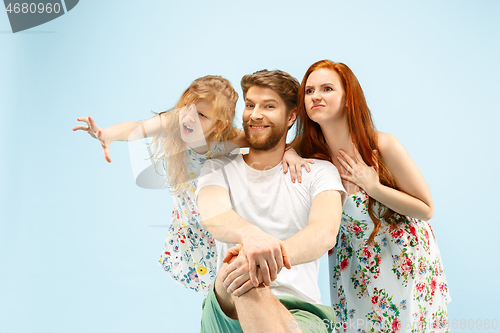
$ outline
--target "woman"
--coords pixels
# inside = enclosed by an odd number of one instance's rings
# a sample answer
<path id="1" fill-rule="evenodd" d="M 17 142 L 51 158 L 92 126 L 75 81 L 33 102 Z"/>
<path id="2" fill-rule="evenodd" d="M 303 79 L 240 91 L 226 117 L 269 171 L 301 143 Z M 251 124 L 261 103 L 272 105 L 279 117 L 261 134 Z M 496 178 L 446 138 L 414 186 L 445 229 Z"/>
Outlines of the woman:
<path id="1" fill-rule="evenodd" d="M 338 330 L 345 332 L 421 332 L 448 331 L 447 304 L 450 298 L 437 244 L 428 221 L 432 216 L 434 210 L 430 191 L 421 173 L 400 142 L 392 135 L 376 131 L 361 87 L 352 71 L 344 64 L 323 60 L 315 63 L 306 72 L 299 91 L 299 114 L 297 135 L 295 143 L 298 153 L 305 158 L 315 157 L 331 161 L 339 169 L 348 198 L 343 208 L 343 215 L 336 245 L 329 253 L 332 306 L 336 312 Z"/>
<path id="2" fill-rule="evenodd" d="M 246 147 L 247 143 L 243 132 L 233 127 L 233 121 L 238 95 L 228 80 L 218 76 L 207 76 L 197 79 L 186 89 L 173 110 L 162 112 L 148 120 L 137 122 L 130 121 L 117 124 L 107 128 L 99 128 L 91 117 L 81 117 L 76 119 L 87 124 L 74 127 L 74 131 L 81 130 L 86 131 L 93 137 L 100 141 L 106 161 L 110 162 L 110 144 L 114 141 L 131 141 L 148 137 L 152 137 L 153 158 L 155 167 L 162 165 L 167 183 L 174 197 L 174 207 L 165 245 L 160 258 L 160 264 L 173 280 L 188 288 L 206 295 L 216 275 L 217 261 L 214 238 L 203 228 L 194 195 L 197 184 L 197 178 L 203 164 L 207 159 L 228 154 L 236 147 Z M 290 170 L 300 169 L 303 164 L 309 169 L 306 162 L 299 158 L 293 150 L 289 150 L 284 156 L 284 164 L 290 163 Z"/>

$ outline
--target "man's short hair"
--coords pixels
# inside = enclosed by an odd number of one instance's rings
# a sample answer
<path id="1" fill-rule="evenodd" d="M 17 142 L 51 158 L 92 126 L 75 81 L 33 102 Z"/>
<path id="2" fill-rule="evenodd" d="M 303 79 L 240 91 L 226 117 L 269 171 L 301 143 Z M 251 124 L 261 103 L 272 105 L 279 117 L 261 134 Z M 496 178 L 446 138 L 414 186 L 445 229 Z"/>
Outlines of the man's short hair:
<path id="1" fill-rule="evenodd" d="M 269 71 L 265 69 L 246 75 L 241 80 L 241 85 L 243 92 L 243 97 L 246 98 L 246 94 L 250 87 L 257 86 L 265 88 L 269 88 L 276 92 L 283 100 L 287 107 L 287 113 L 297 106 L 297 98 L 300 85 L 297 79 L 284 71 L 278 70 Z"/>

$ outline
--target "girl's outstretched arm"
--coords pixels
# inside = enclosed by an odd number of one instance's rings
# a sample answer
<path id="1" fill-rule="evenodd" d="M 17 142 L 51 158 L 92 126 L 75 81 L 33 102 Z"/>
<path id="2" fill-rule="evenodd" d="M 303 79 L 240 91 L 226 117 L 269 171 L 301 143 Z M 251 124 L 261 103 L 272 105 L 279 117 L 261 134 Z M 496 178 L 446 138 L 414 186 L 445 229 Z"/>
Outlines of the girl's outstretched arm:
<path id="1" fill-rule="evenodd" d="M 378 132 L 378 140 L 379 152 L 374 152 L 377 158 L 382 158 L 387 168 L 393 177 L 399 190 L 394 189 L 390 187 L 382 185 L 379 180 L 377 167 L 371 167 L 366 165 L 363 160 L 358 151 L 353 147 L 355 157 L 354 159 L 344 152 L 340 151 L 341 158 L 339 158 L 339 162 L 346 168 L 348 174 L 341 174 L 342 178 L 355 184 L 362 188 L 369 196 L 383 204 L 389 208 L 400 214 L 423 220 L 428 220 L 432 218 L 434 211 L 433 202 L 429 188 L 424 178 L 404 147 L 394 136 L 386 133 Z"/>
<path id="2" fill-rule="evenodd" d="M 158 136 L 162 130 L 161 121 L 165 120 L 158 115 L 148 120 L 136 122 L 132 121 L 128 121 L 116 124 L 106 128 L 101 128 L 96 125 L 94 119 L 90 117 L 79 117 L 77 120 L 85 123 L 87 125 L 79 125 L 74 127 L 73 131 L 81 130 L 85 131 L 94 138 L 100 141 L 106 161 L 111 163 L 110 152 L 110 144 L 114 141 L 131 141 L 148 137 Z"/>

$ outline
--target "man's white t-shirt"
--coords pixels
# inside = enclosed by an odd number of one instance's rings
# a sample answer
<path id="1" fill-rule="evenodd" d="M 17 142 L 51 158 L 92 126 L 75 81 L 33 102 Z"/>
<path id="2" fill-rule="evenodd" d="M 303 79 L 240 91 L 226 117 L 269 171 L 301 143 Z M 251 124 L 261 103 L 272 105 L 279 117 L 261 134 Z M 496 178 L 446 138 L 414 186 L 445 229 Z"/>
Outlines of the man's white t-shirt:
<path id="1" fill-rule="evenodd" d="M 203 187 L 214 185 L 221 186 L 229 191 L 232 207 L 241 217 L 257 226 L 265 232 L 281 240 L 289 238 L 308 225 L 308 219 L 311 206 L 314 197 L 323 191 L 334 190 L 342 192 L 342 205 L 345 200 L 346 196 L 339 174 L 335 166 L 329 162 L 315 159 L 311 166 L 311 173 L 302 172 L 302 183 L 292 183 L 289 173 L 283 174 L 281 163 L 270 169 L 262 171 L 251 168 L 244 160 L 242 154 L 205 161 L 198 180 L 197 195 Z M 271 290 L 274 295 L 285 295 L 294 296 L 311 303 L 321 304 L 321 297 L 318 283 L 319 259 L 308 263 L 293 266 L 290 270 L 283 268 L 271 285 Z M 218 259 L 218 270 L 222 265 L 222 259 L 226 253 L 227 249 L 235 245 L 216 241 Z"/>

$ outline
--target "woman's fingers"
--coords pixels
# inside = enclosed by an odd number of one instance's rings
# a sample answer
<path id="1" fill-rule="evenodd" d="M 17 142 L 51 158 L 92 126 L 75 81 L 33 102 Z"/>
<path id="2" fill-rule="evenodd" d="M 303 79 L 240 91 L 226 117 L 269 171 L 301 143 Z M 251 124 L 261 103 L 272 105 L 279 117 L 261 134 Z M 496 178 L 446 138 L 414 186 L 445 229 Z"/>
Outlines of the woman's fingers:
<path id="1" fill-rule="evenodd" d="M 311 159 L 303 159 L 301 164 L 296 164 L 295 168 L 292 166 L 290 169 L 291 176 L 292 182 L 296 182 L 295 181 L 296 178 L 300 184 L 302 181 L 302 167 L 304 167 L 308 173 L 311 171 L 309 164 L 314 164 L 314 161 Z"/>
<path id="2" fill-rule="evenodd" d="M 350 175 L 344 174 L 340 174 L 340 177 L 344 180 L 348 181 L 356 185 L 357 185 L 354 180 L 352 176 Z"/>
<path id="3" fill-rule="evenodd" d="M 283 169 L 283 173 L 286 174 L 288 170 L 288 164 L 284 158 L 282 159 Z"/>
<path id="4" fill-rule="evenodd" d="M 308 173 L 311 171 L 309 164 L 314 164 L 314 161 L 311 159 L 303 159 L 304 163 L 303 165 Z"/>
<path id="5" fill-rule="evenodd" d="M 301 183 L 302 181 L 302 173 L 301 168 L 302 170 L 302 165 L 296 165 L 295 170 L 296 168 L 296 173 L 298 182 Z"/>
<path id="6" fill-rule="evenodd" d="M 352 174 L 352 168 L 350 164 L 345 160 L 341 157 L 337 157 L 337 159 L 340 163 L 348 172 Z"/>
<path id="7" fill-rule="evenodd" d="M 345 151 L 341 150 L 339 150 L 340 156 L 341 157 L 351 166 L 352 166 L 356 165 L 356 161 L 349 156 Z"/>
<path id="8" fill-rule="evenodd" d="M 289 169 L 292 182 L 293 183 L 295 183 L 296 177 L 296 170 L 294 166 L 290 167 Z"/>

